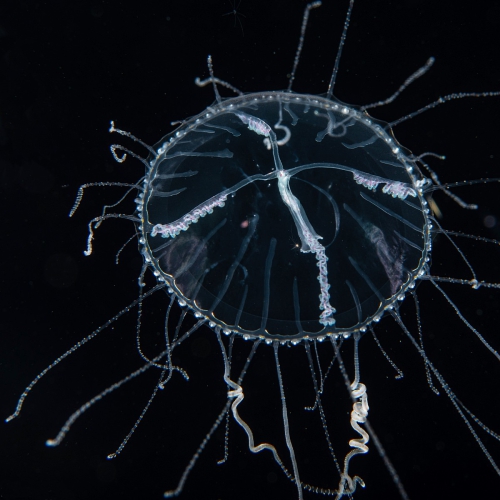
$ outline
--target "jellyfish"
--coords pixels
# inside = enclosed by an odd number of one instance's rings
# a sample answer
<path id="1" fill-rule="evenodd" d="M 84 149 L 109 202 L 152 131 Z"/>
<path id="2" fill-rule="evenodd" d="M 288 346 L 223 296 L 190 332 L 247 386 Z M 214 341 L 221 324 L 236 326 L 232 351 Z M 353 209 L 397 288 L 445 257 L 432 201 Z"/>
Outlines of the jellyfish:
<path id="1" fill-rule="evenodd" d="M 372 105 L 351 106 L 333 98 L 337 67 L 324 96 L 294 92 L 300 69 L 300 55 L 311 4 L 305 14 L 299 46 L 286 90 L 239 94 L 237 87 L 217 77 L 209 58 L 209 75 L 197 84 L 213 87 L 216 102 L 192 118 L 182 120 L 174 131 L 151 147 L 112 123 L 111 130 L 130 142 L 113 145 L 114 158 L 122 162 L 127 154 L 143 160 L 145 176 L 132 182 L 102 181 L 102 187 L 123 188 L 125 195 L 135 194 L 134 209 L 128 211 L 109 206 L 90 223 L 86 255 L 96 255 L 97 235 L 110 225 L 109 218 L 131 220 L 144 263 L 139 273 L 140 295 L 103 326 L 112 329 L 130 310 L 138 311 L 134 343 L 144 364 L 96 394 L 71 416 L 48 443 L 59 445 L 83 414 L 132 378 L 147 371 L 156 373 L 156 380 L 136 418 L 109 457 L 114 458 L 129 449 L 160 396 L 175 384 L 186 385 L 165 411 L 187 399 L 197 399 L 188 388 L 195 378 L 192 370 L 184 366 L 183 348 L 190 343 L 201 358 L 207 336 L 215 334 L 214 360 L 226 390 L 217 414 L 185 460 L 166 496 L 182 493 L 214 434 L 222 432 L 219 469 L 232 465 L 235 441 L 239 439 L 258 456 L 268 454 L 278 474 L 289 478 L 299 497 L 319 491 L 341 496 L 364 494 L 357 489 L 369 482 L 355 468 L 362 465 L 367 447 L 380 456 L 397 493 L 405 499 L 405 489 L 398 465 L 371 424 L 367 395 L 364 362 L 358 363 L 368 336 L 372 338 L 370 354 L 399 379 L 408 372 L 392 354 L 376 332 L 393 320 L 401 343 L 419 359 L 424 389 L 449 400 L 466 426 L 479 423 L 479 430 L 494 439 L 494 433 L 455 392 L 427 352 L 426 332 L 436 326 L 425 324 L 420 313 L 427 300 L 424 282 L 443 303 L 439 314 L 447 314 L 470 336 L 485 347 L 484 356 L 496 356 L 494 342 L 485 338 L 445 289 L 449 285 L 494 291 L 496 281 L 477 277 L 476 266 L 462 249 L 470 242 L 495 253 L 495 238 L 459 234 L 442 226 L 434 200 L 439 194 L 465 211 L 474 205 L 456 194 L 456 189 L 474 185 L 470 182 L 441 182 L 430 163 L 440 159 L 438 153 L 411 153 L 394 138 L 400 124 L 418 118 L 421 108 L 442 108 L 439 99 L 384 122 L 371 117 L 377 107 L 390 104 L 399 92 L 397 87 Z M 258 378 L 257 371 L 267 385 L 273 376 L 275 410 L 282 428 L 261 439 L 251 421 L 252 381 Z M 310 482 L 301 472 L 300 428 L 314 425 L 320 433 L 310 440 L 322 448 L 330 471 Z M 149 304 L 164 296 L 163 318 L 168 318 L 147 346 Z M 455 254 L 465 271 L 457 275 L 435 272 L 434 251 Z M 309 387 L 309 397 L 294 399 L 295 387 L 288 378 L 291 366 L 303 364 L 298 388 Z M 403 77 L 401 87 L 414 86 L 434 62 L 432 58 Z M 352 413 L 332 429 L 331 422 L 343 397 L 349 399 L 340 413 Z M 393 395 L 384 402 L 385 410 L 399 403 Z M 135 147 L 142 144 L 149 156 L 140 158 Z M 237 92 L 234 97 L 220 97 L 221 89 Z M 199 431 L 200 422 L 193 420 L 187 427 Z M 266 395 L 253 396 L 254 408 Z M 449 101 L 468 96 L 450 93 Z M 260 410 L 266 414 L 272 405 L 268 402 Z M 102 336 L 100 326 L 90 339 Z M 107 364 L 113 360 L 112 351 L 105 358 Z M 336 385 L 340 396 L 336 399 L 332 393 Z M 82 200 L 84 188 L 77 197 L 77 206 Z M 49 367 L 58 366 L 66 354 Z M 486 97 L 481 92 L 468 97 Z M 169 426 L 171 436 L 177 428 Z"/>

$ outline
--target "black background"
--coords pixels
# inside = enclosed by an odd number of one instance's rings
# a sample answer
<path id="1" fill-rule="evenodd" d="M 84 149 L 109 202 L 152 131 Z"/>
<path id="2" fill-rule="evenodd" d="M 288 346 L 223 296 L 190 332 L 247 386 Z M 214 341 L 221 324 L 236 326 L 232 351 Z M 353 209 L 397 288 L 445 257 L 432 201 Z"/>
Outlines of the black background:
<path id="1" fill-rule="evenodd" d="M 133 242 L 122 252 L 120 266 L 114 265 L 114 255 L 133 231 L 126 221 L 109 221 L 98 230 L 93 256 L 84 258 L 88 220 L 99 214 L 101 205 L 118 200 L 121 190 L 90 188 L 74 218 L 67 217 L 79 185 L 94 181 L 136 181 L 144 170 L 136 160 L 117 165 L 107 148 L 119 139 L 106 133 L 111 119 L 151 145 L 173 129 L 169 124 L 200 112 L 213 101 L 212 89 L 195 87 L 195 76 L 207 77 L 206 56 L 212 53 L 216 74 L 246 92 L 285 88 L 296 48 L 304 1 L 241 1 L 236 18 L 231 3 L 223 0 L 119 2 L 53 1 L 4 1 L 0 7 L 0 111 L 2 230 L 0 369 L 0 415 L 7 418 L 23 389 L 48 363 L 136 298 L 141 259 Z M 134 312 L 51 371 L 33 390 L 19 419 L 0 427 L 0 499 L 162 498 L 163 490 L 174 487 L 187 463 L 226 400 L 219 349 L 209 328 L 201 329 L 179 361 L 192 376 L 189 384 L 176 377 L 166 393 L 160 395 L 121 456 L 112 462 L 105 460 L 125 436 L 148 399 L 158 374 L 149 374 L 102 401 L 81 418 L 59 448 L 46 448 L 43 441 L 54 436 L 71 412 L 102 389 L 139 366 L 135 350 Z M 373 112 L 377 118 L 392 121 L 450 92 L 500 90 L 500 2 L 489 0 L 469 2 L 422 0 L 375 1 L 357 0 L 334 94 L 344 102 L 361 105 L 385 98 L 430 56 L 436 57 L 435 67 L 391 105 Z M 362 380 L 368 385 L 371 408 L 370 419 L 411 498 L 435 499 L 462 493 L 494 499 L 500 481 L 445 395 L 437 397 L 429 390 L 421 360 L 389 317 L 376 328 L 382 343 L 406 376 L 395 383 L 392 370 L 370 337 L 360 341 Z M 443 182 L 499 176 L 498 132 L 500 97 L 450 102 L 396 128 L 396 138 L 416 154 L 429 150 L 448 155 L 446 162 L 431 161 Z M 500 364 L 462 324 L 449 304 L 427 282 L 418 287 L 427 352 L 458 395 L 487 424 L 498 431 Z M 267 455 L 250 455 L 240 429 L 231 426 L 229 464 L 216 466 L 223 453 L 223 431 L 214 436 L 185 485 L 184 498 L 295 498 L 297 492 Z M 312 14 L 294 90 L 315 94 L 326 92 L 348 1 L 329 0 Z M 257 431 L 257 441 L 274 440 L 286 458 L 280 427 L 280 404 L 271 349 L 263 347 L 247 378 L 248 403 L 243 415 Z M 443 227 L 499 239 L 500 227 L 485 228 L 485 216 L 500 217 L 497 184 L 463 187 L 457 193 L 481 206 L 477 212 L 464 211 L 444 196 L 435 196 L 443 214 Z M 280 350 L 286 391 L 291 401 L 292 434 L 300 450 L 306 417 L 300 407 L 312 403 L 313 396 L 302 347 Z M 463 313 L 498 350 L 499 293 L 457 286 L 446 288 Z M 368 456 L 354 458 L 351 470 L 364 478 L 368 487 L 355 498 L 400 498 L 385 467 L 373 445 Z M 458 240 L 481 279 L 500 282 L 499 246 Z M 321 437 L 318 456 L 300 455 L 302 478 L 324 486 L 337 486 Z M 454 250 L 440 238 L 435 241 L 433 274 L 470 277 Z M 146 303 L 145 329 L 154 337 L 160 335 L 166 298 L 162 291 Z M 324 393 L 332 414 L 340 413 L 345 422 L 349 405 L 338 378 L 332 375 L 344 405 L 341 409 Z M 414 308 L 405 303 L 401 314 L 415 332 Z M 495 459 L 500 462 L 500 443 L 484 439 Z M 236 351 L 245 357 L 249 347 L 237 340 Z M 342 447 L 354 434 L 335 439 Z M 260 386 L 271 395 L 269 400 L 260 397 Z M 319 417 L 311 419 L 321 435 Z"/>

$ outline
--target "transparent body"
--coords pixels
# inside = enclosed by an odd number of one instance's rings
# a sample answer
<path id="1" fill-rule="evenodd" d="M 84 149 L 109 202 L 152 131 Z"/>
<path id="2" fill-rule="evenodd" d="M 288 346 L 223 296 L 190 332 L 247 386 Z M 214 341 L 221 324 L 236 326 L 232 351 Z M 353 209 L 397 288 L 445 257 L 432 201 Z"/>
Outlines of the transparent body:
<path id="1" fill-rule="evenodd" d="M 145 229 L 145 253 L 170 290 L 198 316 L 224 332 L 271 340 L 298 340 L 364 331 L 411 288 L 425 264 L 430 247 L 430 222 L 422 188 L 428 184 L 415 163 L 396 142 L 387 125 L 377 123 L 367 113 L 325 98 L 282 92 L 270 92 L 229 99 L 188 120 L 184 125 L 157 145 L 158 156 L 150 161 L 151 167 L 144 181 L 144 196 L 139 205 Z"/>

